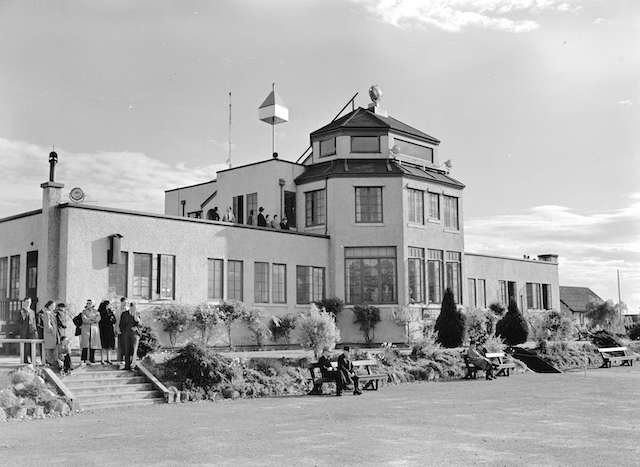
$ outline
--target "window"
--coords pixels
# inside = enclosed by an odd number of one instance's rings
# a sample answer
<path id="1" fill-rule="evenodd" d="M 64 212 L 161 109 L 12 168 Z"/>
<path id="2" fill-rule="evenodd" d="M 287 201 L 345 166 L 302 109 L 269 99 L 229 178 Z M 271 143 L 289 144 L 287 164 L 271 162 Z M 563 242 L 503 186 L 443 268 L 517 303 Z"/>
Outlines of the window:
<path id="1" fill-rule="evenodd" d="M 253 225 L 257 225 L 258 205 L 258 193 L 251 193 L 246 195 L 247 211 L 247 220 L 253 210 Z"/>
<path id="2" fill-rule="evenodd" d="M 152 255 L 144 253 L 134 253 L 134 266 L 133 287 L 132 294 L 133 298 L 144 299 L 151 300 L 152 266 Z"/>
<path id="3" fill-rule="evenodd" d="M 433 162 L 433 149 L 429 147 L 394 138 L 394 144 L 398 149 L 400 154 L 403 154 L 409 156 L 414 157 Z"/>
<path id="4" fill-rule="evenodd" d="M 228 275 L 227 284 L 228 289 L 227 292 L 227 298 L 231 300 L 243 301 L 243 261 L 229 260 L 227 266 L 227 277 Z"/>
<path id="5" fill-rule="evenodd" d="M 383 222 L 382 197 L 382 187 L 355 187 L 355 219 L 357 223 L 379 223 Z"/>
<path id="6" fill-rule="evenodd" d="M 428 192 L 429 202 L 429 218 L 435 220 L 440 220 L 440 195 L 437 193 Z"/>
<path id="7" fill-rule="evenodd" d="M 263 262 L 254 262 L 254 303 L 269 303 L 269 263 Z"/>
<path id="8" fill-rule="evenodd" d="M 117 264 L 108 264 L 108 293 L 112 296 L 127 296 L 128 268 L 128 253 L 120 251 L 120 257 Z"/>
<path id="9" fill-rule="evenodd" d="M 161 299 L 174 299 L 174 288 L 175 266 L 175 256 L 171 255 L 158 255 L 158 294 Z"/>
<path id="10" fill-rule="evenodd" d="M 351 136 L 351 153 L 380 153 L 380 136 Z"/>
<path id="11" fill-rule="evenodd" d="M 481 307 L 486 308 L 487 304 L 486 303 L 486 280 L 484 279 L 478 279 L 477 282 L 477 306 Z"/>
<path id="12" fill-rule="evenodd" d="M 477 305 L 476 284 L 476 280 L 472 278 L 468 278 L 468 287 L 467 285 L 468 298 L 467 305 L 470 307 L 476 307 Z"/>
<path id="13" fill-rule="evenodd" d="M 542 293 L 543 309 L 547 310 L 551 310 L 552 306 L 551 288 L 551 284 L 542 284 Z"/>
<path id="14" fill-rule="evenodd" d="M 235 222 L 240 224 L 244 224 L 244 195 L 239 195 L 232 198 L 232 210 L 235 218 Z"/>
<path id="15" fill-rule="evenodd" d="M 414 189 L 408 189 L 409 199 L 409 209 L 408 218 L 409 222 L 419 224 L 424 224 L 424 192 L 420 190 Z"/>
<path id="16" fill-rule="evenodd" d="M 3 256 L 0 260 L 0 300 L 3 300 L 7 298 L 8 272 L 8 258 Z"/>
<path id="17" fill-rule="evenodd" d="M 458 252 L 446 251 L 446 287 L 451 289 L 453 293 L 454 299 L 457 304 L 462 304 L 461 297 L 461 254 Z"/>
<path id="18" fill-rule="evenodd" d="M 424 249 L 422 248 L 409 247 L 408 268 L 409 303 L 425 303 L 424 270 L 425 272 L 424 257 Z"/>
<path id="19" fill-rule="evenodd" d="M 445 228 L 453 230 L 459 230 L 458 203 L 458 198 L 450 196 L 443 195 L 444 203 L 444 216 Z"/>
<path id="20" fill-rule="evenodd" d="M 541 284 L 537 283 L 531 283 L 527 282 L 526 285 L 527 307 L 529 309 L 537 310 L 541 309 L 542 301 L 542 293 Z"/>
<path id="21" fill-rule="evenodd" d="M 208 273 L 207 290 L 207 298 L 211 300 L 223 299 L 223 259 L 208 259 L 207 262 Z"/>
<path id="22" fill-rule="evenodd" d="M 336 154 L 336 137 L 327 139 L 319 141 L 319 145 L 320 153 L 320 157 L 324 157 Z"/>
<path id="23" fill-rule="evenodd" d="M 319 301 L 324 299 L 325 283 L 324 285 L 325 275 L 325 268 L 308 266 L 296 266 L 296 286 L 297 304 L 307 304 L 313 302 Z"/>
<path id="24" fill-rule="evenodd" d="M 9 285 L 9 299 L 19 299 L 20 289 L 20 255 L 15 255 L 10 257 Z"/>
<path id="25" fill-rule="evenodd" d="M 272 266 L 272 299 L 273 303 L 287 303 L 286 286 L 287 283 L 286 278 L 286 264 L 277 264 L 273 263 Z"/>
<path id="26" fill-rule="evenodd" d="M 305 193 L 305 207 L 306 227 L 326 224 L 325 223 L 325 189 L 311 191 Z"/>
<path id="27" fill-rule="evenodd" d="M 198 211 L 188 212 L 187 217 L 191 218 L 195 218 L 199 219 L 202 218 L 202 210 Z"/>
<path id="28" fill-rule="evenodd" d="M 432 303 L 442 303 L 443 276 L 443 252 L 440 250 L 434 250 L 428 249 L 428 287 L 429 301 Z"/>
<path id="29" fill-rule="evenodd" d="M 397 303 L 396 290 L 396 247 L 358 247 L 345 249 L 346 303 L 351 304 L 367 303 L 372 304 Z"/>
<path id="30" fill-rule="evenodd" d="M 508 304 L 508 296 L 507 281 L 503 280 L 499 280 L 499 301 L 502 305 L 506 307 Z"/>

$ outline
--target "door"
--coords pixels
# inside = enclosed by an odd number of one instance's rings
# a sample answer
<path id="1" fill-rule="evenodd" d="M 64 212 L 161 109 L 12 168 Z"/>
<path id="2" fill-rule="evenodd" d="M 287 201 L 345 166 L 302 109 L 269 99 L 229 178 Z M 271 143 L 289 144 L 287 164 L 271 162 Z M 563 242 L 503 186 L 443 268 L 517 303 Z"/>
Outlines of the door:
<path id="1" fill-rule="evenodd" d="M 510 281 L 508 283 L 508 301 L 513 300 L 517 302 L 517 297 L 516 282 Z"/>
<path id="2" fill-rule="evenodd" d="M 233 212 L 237 223 L 244 224 L 244 195 L 240 195 L 233 197 Z"/>
<path id="3" fill-rule="evenodd" d="M 291 227 L 296 227 L 296 192 L 286 191 L 284 193 L 284 207 L 285 215 L 288 221 L 288 225 Z"/>
<path id="4" fill-rule="evenodd" d="M 37 296 L 38 267 L 38 251 L 27 252 L 26 263 L 26 296 L 31 298 L 32 302 L 32 309 L 37 310 L 38 297 Z"/>

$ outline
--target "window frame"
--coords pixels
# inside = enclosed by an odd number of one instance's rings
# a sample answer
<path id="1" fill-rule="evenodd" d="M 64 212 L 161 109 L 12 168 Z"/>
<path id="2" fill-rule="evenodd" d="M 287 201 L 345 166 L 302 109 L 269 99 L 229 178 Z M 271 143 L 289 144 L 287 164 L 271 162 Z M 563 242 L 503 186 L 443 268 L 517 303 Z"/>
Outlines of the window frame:
<path id="1" fill-rule="evenodd" d="M 441 194 L 436 192 L 431 191 L 427 191 L 428 195 L 429 202 L 428 211 L 428 219 L 431 221 L 436 221 L 441 222 L 442 215 L 441 206 Z M 432 216 L 432 205 L 431 201 L 434 196 L 437 201 L 436 203 L 437 207 L 437 217 Z"/>
<path id="2" fill-rule="evenodd" d="M 427 296 L 428 303 L 438 304 L 442 303 L 442 300 L 445 288 L 444 274 L 445 270 L 444 265 L 444 251 L 435 249 L 427 249 L 427 290 L 428 298 Z M 437 284 L 432 280 L 431 267 L 433 264 L 437 264 L 438 278 Z M 436 298 L 432 293 L 432 289 L 438 293 Z M 432 288 L 432 284 L 437 285 L 437 290 L 435 286 Z"/>
<path id="3" fill-rule="evenodd" d="M 120 251 L 121 258 L 119 260 L 117 264 L 108 264 L 108 270 L 107 289 L 111 295 L 112 294 L 111 290 L 112 284 L 111 280 L 113 276 L 124 273 L 124 278 L 123 283 L 124 289 L 123 293 L 119 293 L 117 289 L 118 284 L 115 284 L 113 295 L 116 296 L 121 296 L 128 297 L 128 276 L 129 255 L 127 251 Z M 122 271 L 116 271 L 116 269 L 122 269 Z"/>
<path id="4" fill-rule="evenodd" d="M 477 280 L 474 278 L 467 278 L 467 290 L 469 302 L 467 306 L 477 308 Z"/>
<path id="5" fill-rule="evenodd" d="M 350 135 L 350 152 L 356 154 L 366 154 L 381 153 L 381 135 Z M 377 138 L 377 150 L 354 150 L 354 138 L 371 138 L 369 139 Z"/>
<path id="6" fill-rule="evenodd" d="M 425 224 L 424 199 L 424 190 L 413 188 L 407 188 L 408 196 L 408 222 L 414 224 L 423 225 Z"/>
<path id="7" fill-rule="evenodd" d="M 335 136 L 328 138 L 322 139 L 318 141 L 319 145 L 318 148 L 319 154 L 319 158 L 329 157 L 335 155 L 336 155 L 337 144 L 337 140 Z M 325 143 L 329 141 L 333 141 L 333 152 L 325 153 L 323 153 L 323 143 Z"/>
<path id="8" fill-rule="evenodd" d="M 444 214 L 444 226 L 446 230 L 458 232 L 460 229 L 459 201 L 459 197 L 443 194 Z M 455 206 L 455 218 L 453 218 L 453 212 L 451 212 L 451 207 L 449 207 L 453 205 Z M 448 200 L 455 200 L 454 205 L 447 202 Z M 454 220 L 454 226 L 450 225 L 450 221 Z"/>
<path id="9" fill-rule="evenodd" d="M 325 267 L 302 265 L 296 265 L 296 305 L 304 305 L 323 300 L 326 295 L 326 282 Z M 309 281 L 304 281 L 300 285 L 299 280 L 301 271 L 305 271 L 304 275 Z M 322 279 L 322 284 L 319 285 L 314 282 L 318 276 Z M 303 293 L 301 293 L 301 285 L 308 289 Z M 318 289 L 321 289 L 320 295 L 315 294 Z M 307 293 L 309 301 L 305 301 L 307 297 Z"/>
<path id="10" fill-rule="evenodd" d="M 254 303 L 270 303 L 270 262 L 264 262 L 254 261 Z M 258 272 L 259 268 L 265 268 L 260 273 L 260 278 Z"/>
<path id="11" fill-rule="evenodd" d="M 166 300 L 175 300 L 175 255 L 161 254 L 157 254 L 157 270 L 156 285 L 157 287 L 156 292 L 158 295 L 159 299 Z M 167 264 L 163 264 L 163 260 L 171 259 L 169 270 L 171 272 L 167 273 Z M 165 288 L 167 282 L 170 282 L 170 293 L 166 295 Z M 166 276 L 170 273 L 170 278 Z"/>
<path id="12" fill-rule="evenodd" d="M 207 300 L 224 300 L 224 260 L 220 258 L 207 258 Z M 216 277 L 216 265 L 220 265 L 220 278 Z M 216 295 L 216 282 L 220 282 L 217 285 L 219 288 L 219 297 Z"/>
<path id="13" fill-rule="evenodd" d="M 426 291 L 426 277 L 425 254 L 425 249 L 420 247 L 408 247 L 407 268 L 407 294 L 409 298 L 409 303 L 420 303 L 422 304 L 427 303 Z M 415 299 L 411 297 L 411 262 L 418 262 L 418 282 L 419 280 L 417 298 Z"/>
<path id="14" fill-rule="evenodd" d="M 464 298 L 462 294 L 463 289 L 462 284 L 462 256 L 461 252 L 447 250 L 445 253 L 445 289 L 450 288 L 454 294 L 454 302 L 461 305 L 464 303 Z M 449 273 L 449 265 L 458 265 L 452 267 L 452 271 L 455 272 L 455 277 L 457 277 L 457 284 L 453 284 L 450 284 Z M 453 282 L 454 275 L 450 274 L 452 278 L 451 282 Z M 449 259 L 455 257 L 453 256 L 456 255 L 458 259 Z M 457 285 L 457 287 L 453 287 Z"/>
<path id="15" fill-rule="evenodd" d="M 354 216 L 356 224 L 384 224 L 384 199 L 383 186 L 354 186 Z M 372 190 L 374 189 L 379 190 L 379 220 L 362 220 L 362 203 L 359 199 L 358 192 L 360 190 Z M 357 211 L 360 206 L 360 213 Z M 359 218 L 359 213 L 360 215 L 360 221 Z"/>
<path id="16" fill-rule="evenodd" d="M 305 198 L 305 227 L 311 227 L 324 226 L 326 223 L 326 188 L 320 188 L 322 189 L 312 190 L 304 192 Z M 321 204 L 317 198 L 322 194 L 322 202 Z"/>
<path id="17" fill-rule="evenodd" d="M 227 299 L 232 300 L 243 301 L 244 297 L 244 263 L 242 260 L 238 260 L 229 259 L 227 262 Z M 232 263 L 235 266 L 239 266 L 239 285 L 236 277 L 232 282 L 232 273 L 234 276 L 238 273 L 235 269 L 233 273 L 229 270 Z M 239 299 L 236 293 L 239 289 Z M 231 293 L 233 287 L 233 294 Z"/>
<path id="18" fill-rule="evenodd" d="M 283 304 L 287 304 L 287 265 L 283 263 L 272 263 L 271 272 L 271 294 L 273 303 Z M 282 274 L 282 285 L 277 285 L 280 281 L 276 279 Z M 276 268 L 282 268 L 282 273 L 276 274 Z M 282 295 L 279 293 L 282 292 Z"/>
<path id="19" fill-rule="evenodd" d="M 153 290 L 153 253 L 133 252 L 133 272 L 131 292 L 132 298 L 144 300 L 151 300 L 153 296 L 152 292 Z M 137 265 L 136 258 L 148 258 L 148 276 L 136 275 L 136 269 Z M 148 286 L 146 286 L 148 296 L 143 295 L 143 289 L 144 285 L 140 285 L 139 282 L 142 279 L 148 279 Z"/>
<path id="20" fill-rule="evenodd" d="M 366 247 L 344 247 L 344 269 L 345 291 L 345 304 L 350 305 L 355 305 L 366 302 L 366 303 L 384 305 L 398 303 L 398 277 L 397 246 L 368 246 Z M 376 266 L 375 264 L 377 284 L 377 300 L 368 301 L 364 300 L 365 282 L 362 276 L 359 281 L 360 285 L 359 296 L 364 299 L 360 301 L 355 301 L 352 296 L 351 291 L 353 280 L 349 274 L 349 265 L 355 262 L 359 262 L 361 271 L 364 270 L 366 260 L 377 260 Z M 392 294 L 390 300 L 383 300 L 383 291 L 382 260 L 393 260 L 393 285 Z M 364 250 L 373 250 L 375 249 L 384 249 L 393 250 L 393 255 L 381 255 L 363 254 Z M 357 254 L 357 250 L 360 250 L 360 254 Z"/>
<path id="21" fill-rule="evenodd" d="M 8 286 L 9 266 L 9 262 L 8 257 L 0 257 L 0 300 L 6 300 L 8 297 Z"/>
<path id="22" fill-rule="evenodd" d="M 394 144 L 398 145 L 398 149 L 401 154 L 419 159 L 423 159 L 426 161 L 433 163 L 434 161 L 434 150 L 432 147 L 419 144 L 395 137 L 394 138 Z M 401 147 L 405 144 L 411 147 L 421 148 L 427 150 L 428 157 L 424 157 L 420 155 L 411 154 L 404 152 L 403 153 Z M 398 143 L 402 143 L 399 146 Z"/>

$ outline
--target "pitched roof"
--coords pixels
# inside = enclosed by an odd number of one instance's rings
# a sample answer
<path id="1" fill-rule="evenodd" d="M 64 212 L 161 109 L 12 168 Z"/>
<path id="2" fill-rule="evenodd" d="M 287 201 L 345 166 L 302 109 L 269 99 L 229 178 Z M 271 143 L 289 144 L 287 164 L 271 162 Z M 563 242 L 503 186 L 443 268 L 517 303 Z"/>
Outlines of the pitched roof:
<path id="1" fill-rule="evenodd" d="M 305 172 L 295 179 L 296 184 L 300 184 L 323 179 L 326 177 L 363 177 L 370 176 L 383 177 L 387 176 L 392 177 L 405 176 L 417 178 L 433 182 L 440 183 L 458 188 L 464 188 L 464 184 L 444 173 L 434 169 L 424 169 L 408 165 L 402 165 L 394 160 L 378 158 L 379 159 L 336 159 L 321 163 L 306 166 Z"/>
<path id="2" fill-rule="evenodd" d="M 391 130 L 424 140 L 434 144 L 440 144 L 439 140 L 425 133 L 390 116 L 386 117 L 375 113 L 368 109 L 360 107 L 353 111 L 318 129 L 311 133 L 311 137 L 332 131 L 344 128 L 349 129 L 378 129 Z"/>
<path id="3" fill-rule="evenodd" d="M 582 313 L 586 312 L 587 304 L 591 302 L 603 302 L 602 298 L 597 295 L 590 289 L 586 287 L 560 286 L 560 299 L 561 303 L 573 312 Z"/>

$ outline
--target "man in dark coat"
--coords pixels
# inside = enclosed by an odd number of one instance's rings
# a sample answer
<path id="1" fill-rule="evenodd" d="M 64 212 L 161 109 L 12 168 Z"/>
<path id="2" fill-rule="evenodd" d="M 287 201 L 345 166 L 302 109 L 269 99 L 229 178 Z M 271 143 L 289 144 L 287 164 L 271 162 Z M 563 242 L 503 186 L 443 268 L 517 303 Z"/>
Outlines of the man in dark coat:
<path id="1" fill-rule="evenodd" d="M 267 223 L 264 215 L 263 214 L 264 209 L 261 205 L 261 207 L 259 207 L 259 212 L 257 218 L 257 226 L 262 227 L 267 227 Z"/>
<path id="2" fill-rule="evenodd" d="M 494 366 L 491 361 L 482 354 L 476 347 L 475 341 L 471 341 L 468 348 L 467 355 L 469 362 L 473 364 L 477 368 L 485 371 L 486 379 L 491 380 L 495 379 L 494 372 Z"/>
<path id="3" fill-rule="evenodd" d="M 353 382 L 354 391 L 353 392 L 354 395 L 361 395 L 362 393 L 359 389 L 359 384 L 358 386 L 359 379 L 349 358 L 350 356 L 350 347 L 346 345 L 343 349 L 343 353 L 338 357 L 337 366 L 337 371 L 338 375 L 337 382 L 337 396 L 342 396 L 342 389 L 347 389 L 349 383 Z"/>
<path id="4" fill-rule="evenodd" d="M 125 363 L 125 370 L 131 370 L 131 363 L 134 351 L 135 344 L 136 330 L 139 324 L 139 322 L 131 313 L 129 309 L 127 309 L 121 313 L 119 326 L 121 334 L 121 339 Z"/>
<path id="5" fill-rule="evenodd" d="M 336 389 L 340 385 L 340 381 L 338 377 L 338 373 L 332 366 L 332 364 L 329 358 L 329 349 L 325 348 L 322 353 L 317 362 L 322 378 L 326 379 L 330 379 L 336 381 Z M 315 383 L 313 388 L 310 394 L 316 394 L 314 395 L 322 394 L 322 382 L 318 383 L 320 384 Z"/>

